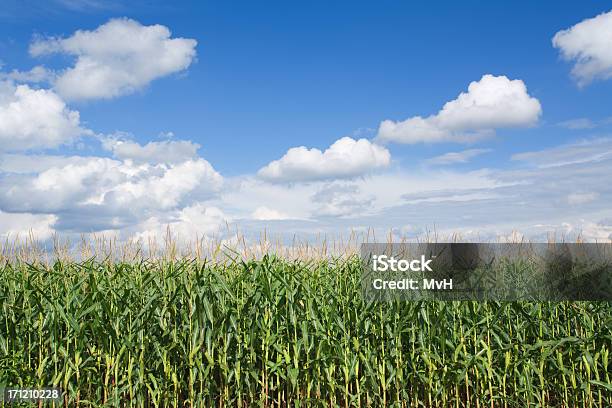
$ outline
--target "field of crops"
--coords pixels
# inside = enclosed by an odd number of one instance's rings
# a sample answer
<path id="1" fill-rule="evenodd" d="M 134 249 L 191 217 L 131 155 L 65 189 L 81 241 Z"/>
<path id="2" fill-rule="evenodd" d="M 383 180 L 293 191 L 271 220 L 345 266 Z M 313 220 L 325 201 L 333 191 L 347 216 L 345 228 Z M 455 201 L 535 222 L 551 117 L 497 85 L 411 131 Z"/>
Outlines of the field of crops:
<path id="1" fill-rule="evenodd" d="M 416 302 L 364 303 L 360 287 L 360 260 L 356 257 L 334 261 L 286 261 L 268 255 L 260 260 L 208 264 L 202 261 L 80 262 L 32 263 L 5 261 L 0 267 L 0 384 L 30 387 L 57 386 L 66 391 L 64 406 L 282 406 L 517 407 L 539 406 L 572 407 L 612 407 L 612 304 L 591 302 L 577 303 Z"/>

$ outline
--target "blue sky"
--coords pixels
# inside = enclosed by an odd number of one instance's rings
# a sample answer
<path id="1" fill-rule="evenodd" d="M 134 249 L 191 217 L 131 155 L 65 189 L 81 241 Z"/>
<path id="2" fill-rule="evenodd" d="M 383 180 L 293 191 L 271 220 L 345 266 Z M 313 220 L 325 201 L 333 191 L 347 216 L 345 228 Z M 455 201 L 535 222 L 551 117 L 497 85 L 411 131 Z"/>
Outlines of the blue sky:
<path id="1" fill-rule="evenodd" d="M 517 229 L 538 236 L 554 231 L 575 232 L 590 229 L 600 239 L 610 232 L 609 189 L 600 183 L 607 166 L 571 191 L 540 167 L 539 157 L 581 155 L 584 142 L 597 147 L 588 152 L 609 152 L 608 134 L 612 127 L 612 62 L 600 44 L 612 43 L 609 10 L 602 2 L 509 2 L 265 2 L 132 2 L 87 0 L 9 1 L 0 12 L 0 59 L 8 96 L 20 83 L 32 91 L 48 90 L 64 102 L 67 110 L 79 113 L 78 130 L 62 127 L 63 141 L 0 148 L 0 182 L 6 193 L 0 192 L 0 225 L 8 233 L 22 232 L 28 222 L 44 233 L 116 232 L 136 235 L 170 223 L 190 234 L 203 222 L 202 234 L 215 231 L 208 226 L 226 220 L 253 231 L 268 228 L 282 233 L 343 233 L 350 229 L 367 227 L 419 232 L 438 224 L 444 230 L 497 236 Z M 129 83 L 111 96 L 100 89 L 83 98 L 76 82 L 62 77 L 81 59 L 103 58 L 113 68 L 119 67 L 127 56 L 88 54 L 56 40 L 73 38 L 78 29 L 93 32 L 111 21 L 134 22 L 134 32 L 157 24 L 170 30 L 169 39 L 197 40 L 197 46 L 185 45 L 184 59 L 171 68 L 162 67 L 149 79 Z M 129 205 L 118 191 L 128 191 L 134 201 L 145 200 L 132 190 L 138 182 L 152 182 L 179 164 L 144 160 L 150 172 L 134 180 L 134 157 L 108 146 L 127 141 L 141 147 L 158 142 L 137 154 L 152 154 L 180 141 L 199 145 L 197 159 L 204 178 L 197 178 L 167 205 Z M 516 90 L 521 107 L 501 98 L 496 110 L 478 118 L 457 119 L 464 111 L 434 116 L 473 82 L 482 82 L 484 90 L 474 101 L 499 88 Z M 79 164 L 110 159 L 87 183 L 101 186 L 87 192 L 84 180 L 76 182 L 80 187 L 56 185 L 51 189 L 58 198 L 54 206 L 28 202 L 20 207 L 18 197 L 35 197 L 39 191 L 17 191 L 16 185 L 40 186 L 40 179 L 53 169 L 62 174 L 79 173 Z M 324 151 L 343 137 L 366 140 L 359 148 L 346 144 L 336 151 L 356 155 L 351 165 L 316 161 L 306 169 L 288 161 L 313 156 L 288 157 L 278 169 L 261 171 L 297 146 Z M 577 168 L 559 167 L 558 176 L 589 173 L 610 158 L 604 154 Z M 147 72 L 144 57 L 156 63 L 155 51 L 137 56 L 140 66 L 128 73 L 138 75 Z M 580 58 L 593 61 L 599 70 L 570 73 Z M 21 75 L 36 66 L 44 67 L 46 79 L 34 82 Z M 595 18 L 596 22 L 578 28 L 553 45 L 554 34 Z M 427 134 L 410 122 L 400 131 L 398 125 L 416 116 L 426 118 Z M 15 141 L 24 132 L 11 126 L 0 137 Z M 35 171 L 19 170 L 35 157 L 46 165 Z M 381 121 L 391 120 L 395 130 L 383 135 Z M 382 184 L 396 185 L 397 193 L 378 192 Z M 115 199 L 132 208 L 129 218 L 122 213 Z M 34 56 L 31 45 L 39 42 L 45 50 Z M 500 201 L 512 207 L 496 217 Z M 79 162 L 69 169 L 56 157 L 70 157 L 64 163 Z M 101 182 L 114 169 L 122 176 Z M 559 184 L 543 197 L 538 194 L 553 183 Z M 525 110 L 505 119 L 502 111 Z M 499 79 L 484 83 L 486 74 Z M 515 210 L 524 200 L 528 209 Z M 535 186 L 524 191 L 524 183 Z"/>

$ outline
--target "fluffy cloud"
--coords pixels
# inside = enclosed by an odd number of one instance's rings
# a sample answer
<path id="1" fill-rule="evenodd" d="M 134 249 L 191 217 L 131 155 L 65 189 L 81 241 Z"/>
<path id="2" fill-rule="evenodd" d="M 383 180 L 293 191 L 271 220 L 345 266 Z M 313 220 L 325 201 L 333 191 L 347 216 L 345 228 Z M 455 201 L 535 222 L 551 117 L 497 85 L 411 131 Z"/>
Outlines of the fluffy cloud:
<path id="1" fill-rule="evenodd" d="M 214 196 L 221 188 L 223 179 L 205 159 L 192 159 L 176 164 L 138 164 L 131 161 L 120 161 L 106 158 L 91 157 L 86 158 L 67 158 L 60 164 L 53 160 L 46 161 L 51 167 L 32 173 L 15 172 L 0 174 L 0 209 L 15 213 L 28 212 L 38 214 L 58 214 L 57 228 L 75 231 L 100 230 L 122 228 L 139 222 L 160 212 L 171 211 Z"/>
<path id="2" fill-rule="evenodd" d="M 114 138 L 108 138 L 103 140 L 103 147 L 107 150 L 111 151 L 114 157 L 123 160 L 132 160 L 139 163 L 179 163 L 197 157 L 197 151 L 201 145 L 188 141 L 170 141 L 150 142 L 143 146 L 133 141 Z"/>
<path id="3" fill-rule="evenodd" d="M 471 82 L 467 91 L 460 94 L 456 99 L 446 103 L 438 113 L 427 117 L 415 116 L 403 121 L 397 122 L 388 119 L 380 123 L 377 137 L 381 140 L 401 143 L 438 142 L 470 142 L 494 134 L 495 129 L 500 128 L 529 126 L 535 124 L 541 114 L 541 106 L 538 100 L 528 94 L 525 84 L 520 80 L 511 80 L 504 76 L 495 76 L 486 74 L 478 81 Z"/>
<path id="4" fill-rule="evenodd" d="M 209 192 L 214 192 L 219 190 L 222 184 L 222 178 L 205 159 L 191 160 L 172 166 L 153 166 L 154 173 L 161 170 L 161 174 L 151 175 L 147 177 L 131 180 L 116 187 L 113 191 L 112 201 L 131 206 L 135 201 L 140 202 L 144 205 L 153 205 L 162 209 L 174 208 L 180 204 L 185 195 L 196 190 L 199 186 Z"/>
<path id="5" fill-rule="evenodd" d="M 135 233 L 132 238 L 146 242 L 151 239 L 163 242 L 169 232 L 171 233 L 173 238 L 185 242 L 192 243 L 215 234 L 219 232 L 231 219 L 218 208 L 214 207 L 208 207 L 200 203 L 195 204 L 162 216 L 156 216 L 149 218 L 138 225 L 134 229 Z"/>
<path id="6" fill-rule="evenodd" d="M 303 146 L 289 149 L 283 157 L 270 163 L 259 171 L 258 175 L 265 180 L 285 182 L 323 180 L 327 179 L 355 177 L 389 165 L 392 158 L 388 150 L 365 139 L 355 140 L 349 137 L 342 137 L 323 152 L 315 148 L 309 149 Z"/>
<path id="7" fill-rule="evenodd" d="M 67 156 L 57 155 L 35 154 L 7 153 L 0 155 L 0 173 L 29 174 L 34 174 L 39 173 L 54 167 L 62 167 L 68 163 L 77 164 L 85 164 L 92 158 L 85 156 Z"/>
<path id="8" fill-rule="evenodd" d="M 213 175 L 197 174 L 204 166 L 195 159 L 175 164 L 150 164 L 90 157 L 54 159 L 37 155 L 30 160 L 39 167 L 17 165 L 18 157 L 14 155 L 0 165 L 5 174 L 0 177 L 0 208 L 5 213 L 0 218 L 0 227 L 12 232 L 27 232 L 30 227 L 48 236 L 54 230 L 63 234 L 96 231 L 120 231 L 122 237 L 166 237 L 168 227 L 172 234 L 187 241 L 223 233 L 226 221 L 240 220 L 240 231 L 255 238 L 265 229 L 272 236 L 291 241 L 294 234 L 306 240 L 320 236 L 346 236 L 356 226 L 371 227 L 377 238 L 382 239 L 392 230 L 399 240 L 404 233 L 398 230 L 410 220 L 410 236 L 448 238 L 455 233 L 461 233 L 464 239 L 495 240 L 519 230 L 527 239 L 546 240 L 548 233 L 565 234 L 568 239 L 581 232 L 585 239 L 604 239 L 610 235 L 612 219 L 609 203 L 612 195 L 608 176 L 612 170 L 610 140 L 593 139 L 515 156 L 523 162 L 498 170 L 461 171 L 438 168 L 415 168 L 411 172 L 391 171 L 356 179 L 302 183 L 270 183 L 255 177 L 235 177 L 215 186 Z"/>
<path id="9" fill-rule="evenodd" d="M 548 234 L 568 234 L 564 222 L 573 226 L 569 239 L 580 231 L 587 240 L 608 238 L 610 222 L 600 227 L 597 221 L 612 219 L 609 203 L 612 193 L 608 175 L 612 172 L 612 142 L 608 139 L 590 139 L 514 156 L 515 162 L 503 169 L 485 169 L 474 171 L 447 170 L 442 168 L 414 169 L 410 172 L 386 172 L 352 180 L 286 184 L 275 184 L 260 182 L 242 183 L 230 193 L 223 193 L 219 206 L 230 212 L 237 208 L 244 213 L 251 213 L 255 208 L 263 206 L 299 216 L 305 222 L 289 221 L 277 223 L 266 231 L 282 234 L 290 241 L 295 232 L 302 237 L 315 237 L 319 234 L 344 234 L 355 226 L 371 226 L 377 237 L 382 237 L 410 220 L 412 235 L 449 238 L 453 233 L 461 233 L 465 239 L 495 240 L 519 231 L 527 238 L 539 241 L 547 239 Z M 263 223 L 254 223 L 247 226 L 252 233 L 263 230 Z"/>
<path id="10" fill-rule="evenodd" d="M 0 151 L 21 150 L 40 148 L 53 148 L 72 141 L 77 137 L 85 132 L 80 126 L 79 113 L 68 109 L 62 99 L 52 91 L 41 89 L 33 89 L 26 85 L 15 86 L 11 81 L 0 82 Z"/>
<path id="11" fill-rule="evenodd" d="M 597 79 L 603 80 L 612 78 L 612 11 L 598 15 L 593 18 L 587 19 L 567 29 L 557 32 L 552 40 L 553 45 L 560 50 L 562 58 L 569 61 L 576 61 L 571 73 L 581 87 Z"/>
<path id="12" fill-rule="evenodd" d="M 52 225 L 58 218 L 54 215 L 45 215 L 24 213 L 22 214 L 12 214 L 0 212 L 0 238 L 14 240 L 18 238 L 25 239 L 30 237 L 42 241 L 51 238 L 54 232 Z"/>
<path id="13" fill-rule="evenodd" d="M 68 38 L 54 38 L 38 39 L 30 45 L 30 53 L 35 56 L 57 53 L 62 53 L 76 56 L 75 65 L 58 74 L 53 86 L 59 94 L 70 100 L 80 100 L 102 98 L 111 98 L 131 93 L 144 87 L 155 79 L 184 70 L 189 67 L 196 55 L 196 40 L 181 38 L 170 38 L 171 32 L 167 27 L 160 25 L 143 26 L 136 21 L 124 18 L 112 20 L 92 31 L 79 30 Z"/>
<path id="14" fill-rule="evenodd" d="M 475 157 L 491 151 L 491 149 L 469 149 L 458 152 L 449 152 L 439 156 L 437 156 L 427 160 L 426 163 L 433 165 L 447 165 L 459 163 L 466 163 Z"/>

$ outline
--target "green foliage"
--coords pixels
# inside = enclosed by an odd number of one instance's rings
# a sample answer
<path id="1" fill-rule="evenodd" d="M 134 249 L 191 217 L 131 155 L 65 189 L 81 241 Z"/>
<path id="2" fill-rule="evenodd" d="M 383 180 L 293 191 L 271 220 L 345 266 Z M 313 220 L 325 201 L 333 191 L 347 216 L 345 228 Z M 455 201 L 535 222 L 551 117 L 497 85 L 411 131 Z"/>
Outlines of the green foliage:
<path id="1" fill-rule="evenodd" d="M 0 266 L 0 384 L 28 387 L 58 386 L 66 390 L 65 406 L 360 406 L 445 407 L 612 406 L 612 309 L 610 303 L 458 302 L 410 302 L 366 303 L 361 294 L 359 258 L 337 261 L 290 262 L 266 255 L 262 260 L 211 265 L 194 261 L 122 263 L 58 262 L 51 267 L 16 263 Z"/>

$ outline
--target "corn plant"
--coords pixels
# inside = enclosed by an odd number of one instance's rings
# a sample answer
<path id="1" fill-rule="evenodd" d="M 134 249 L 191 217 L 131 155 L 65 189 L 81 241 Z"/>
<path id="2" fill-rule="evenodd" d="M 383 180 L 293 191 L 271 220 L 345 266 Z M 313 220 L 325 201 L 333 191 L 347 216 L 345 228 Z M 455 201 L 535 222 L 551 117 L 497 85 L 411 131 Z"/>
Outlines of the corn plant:
<path id="1" fill-rule="evenodd" d="M 0 265 L 0 386 L 59 387 L 64 391 L 62 406 L 184 407 L 235 406 L 285 407 L 289 406 L 500 407 L 612 407 L 612 304 L 603 302 L 513 303 L 485 302 L 366 302 L 361 294 L 359 257 L 293 262 L 269 255 L 259 260 L 210 263 L 198 260 L 102 261 L 58 261 L 51 265 L 13 261 Z"/>

